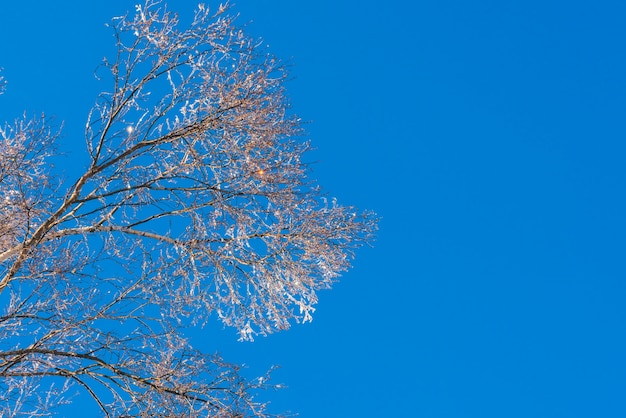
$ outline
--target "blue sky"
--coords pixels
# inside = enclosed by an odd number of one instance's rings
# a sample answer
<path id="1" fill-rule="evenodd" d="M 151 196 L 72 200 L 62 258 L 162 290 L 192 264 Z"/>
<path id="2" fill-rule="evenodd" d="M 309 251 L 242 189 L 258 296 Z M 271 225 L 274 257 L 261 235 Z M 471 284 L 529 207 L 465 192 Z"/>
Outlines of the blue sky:
<path id="1" fill-rule="evenodd" d="M 280 363 L 274 379 L 289 388 L 267 394 L 275 412 L 291 410 L 303 417 L 366 417 L 399 416 L 445 418 L 504 417 L 626 417 L 626 257 L 626 77 L 626 3 L 615 1 L 368 1 L 240 1 L 234 7 L 252 35 L 264 37 L 272 52 L 292 65 L 288 89 L 294 109 L 304 120 L 316 151 L 310 154 L 314 178 L 341 203 L 376 211 L 382 218 L 375 246 L 358 251 L 355 267 L 330 291 L 322 292 L 314 322 L 248 344 L 236 342 L 235 332 L 214 326 L 198 337 L 198 343 L 221 350 L 228 360 L 247 363 L 254 372 Z M 0 64 L 9 83 L 7 93 L 0 97 L 1 120 L 43 111 L 65 123 L 63 139 L 68 150 L 81 146 L 85 118 L 101 86 L 93 79 L 93 70 L 113 47 L 113 38 L 103 23 L 133 8 L 134 0 L 35 2 L 4 2 L 0 7 Z M 186 14 L 195 2 L 177 0 L 175 8 Z"/>

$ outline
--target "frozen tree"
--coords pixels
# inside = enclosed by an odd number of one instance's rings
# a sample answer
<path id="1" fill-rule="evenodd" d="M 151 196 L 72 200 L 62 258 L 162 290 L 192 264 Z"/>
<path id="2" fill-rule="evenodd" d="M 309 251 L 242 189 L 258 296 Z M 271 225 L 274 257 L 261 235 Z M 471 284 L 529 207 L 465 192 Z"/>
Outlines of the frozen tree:
<path id="1" fill-rule="evenodd" d="M 212 316 L 237 329 L 242 340 L 288 328 L 292 322 L 310 321 L 319 289 L 327 288 L 349 265 L 354 249 L 370 239 L 376 224 L 373 216 L 325 199 L 316 186 L 307 181 L 307 166 L 301 160 L 309 145 L 301 139 L 299 120 L 288 113 L 283 87 L 286 75 L 280 63 L 238 28 L 224 6 L 215 11 L 200 5 L 187 29 L 160 3 L 149 0 L 132 15 L 112 20 L 118 54 L 104 62 L 97 76 L 109 86 L 97 99 L 86 123 L 85 136 L 88 156 L 83 173 L 75 181 L 59 178 L 48 161 L 56 154 L 57 133 L 44 117 L 19 120 L 0 128 L 0 414 L 6 416 L 52 414 L 56 405 L 73 402 L 68 387 L 78 388 L 106 416 L 266 416 L 264 404 L 255 399 L 267 379 L 244 379 L 236 366 L 191 347 L 184 335 L 187 328 L 203 326 Z"/>

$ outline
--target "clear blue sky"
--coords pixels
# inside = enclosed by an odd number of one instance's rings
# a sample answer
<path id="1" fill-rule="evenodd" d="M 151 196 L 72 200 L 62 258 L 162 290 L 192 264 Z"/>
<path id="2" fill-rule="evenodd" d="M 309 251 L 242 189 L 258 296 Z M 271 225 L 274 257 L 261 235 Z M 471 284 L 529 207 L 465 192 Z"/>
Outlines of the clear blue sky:
<path id="1" fill-rule="evenodd" d="M 202 345 L 221 349 L 228 360 L 249 364 L 252 371 L 282 364 L 274 379 L 290 388 L 267 394 L 275 412 L 291 410 L 303 417 L 412 417 L 447 418 L 554 417 L 626 417 L 626 27 L 626 3 L 619 1 L 548 1 L 526 0 L 334 1 L 240 0 L 234 7 L 253 35 L 263 37 L 276 55 L 293 64 L 288 89 L 296 113 L 312 122 L 307 128 L 314 145 L 314 176 L 339 202 L 377 211 L 382 218 L 376 246 L 359 251 L 355 266 L 332 291 L 323 291 L 314 322 L 249 344 L 237 343 L 234 331 L 213 327 L 197 338 Z M 85 117 L 100 87 L 91 76 L 104 55 L 112 50 L 113 38 L 103 23 L 133 8 L 133 0 L 34 2 L 4 1 L 0 7 L 0 66 L 9 82 L 7 93 L 0 97 L 0 119 L 11 119 L 24 112 L 43 112 L 65 122 L 66 149 L 81 146 Z M 171 1 L 183 13 L 192 9 L 194 1 Z"/>

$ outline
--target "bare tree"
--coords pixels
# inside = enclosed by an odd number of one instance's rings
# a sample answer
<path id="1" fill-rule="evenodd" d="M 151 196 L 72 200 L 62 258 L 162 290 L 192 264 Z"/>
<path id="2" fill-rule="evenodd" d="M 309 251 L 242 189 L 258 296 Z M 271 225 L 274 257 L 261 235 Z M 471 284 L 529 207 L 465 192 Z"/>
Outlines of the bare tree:
<path id="1" fill-rule="evenodd" d="M 74 384 L 91 397 L 105 416 L 266 416 L 265 406 L 254 398 L 267 379 L 247 380 L 221 358 L 192 349 L 184 336 L 186 328 L 202 326 L 212 316 L 237 329 L 244 340 L 288 328 L 291 322 L 310 321 L 319 289 L 327 288 L 349 265 L 353 249 L 370 239 L 377 223 L 372 215 L 326 201 L 318 188 L 307 181 L 302 155 L 310 146 L 302 140 L 298 118 L 289 116 L 283 86 L 286 75 L 280 63 L 237 27 L 224 6 L 213 12 L 200 4 L 190 25 L 185 30 L 163 4 L 149 0 L 132 16 L 112 20 L 118 55 L 103 64 L 98 76 L 113 85 L 99 96 L 87 122 L 85 134 L 89 160 L 82 175 L 71 184 L 56 177 L 50 162 L 58 135 L 45 118 L 23 119 L 0 130 L 0 306 L 0 410 L 3 416 L 48 415 L 56 405 L 71 402 L 67 388 Z"/>

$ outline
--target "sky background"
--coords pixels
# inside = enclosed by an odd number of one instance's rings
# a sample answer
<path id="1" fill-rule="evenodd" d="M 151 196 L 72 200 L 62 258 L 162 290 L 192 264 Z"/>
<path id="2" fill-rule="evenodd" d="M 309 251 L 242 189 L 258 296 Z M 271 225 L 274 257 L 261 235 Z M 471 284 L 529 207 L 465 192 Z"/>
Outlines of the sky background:
<path id="1" fill-rule="evenodd" d="M 292 80 L 287 85 L 294 111 L 310 122 L 306 127 L 316 150 L 308 157 L 315 162 L 313 176 L 338 202 L 376 211 L 382 218 L 376 243 L 359 251 L 354 266 L 331 291 L 322 291 L 314 322 L 250 343 L 236 343 L 236 332 L 214 325 L 197 337 L 200 344 L 221 350 L 227 360 L 249 364 L 251 373 L 280 363 L 274 381 L 289 388 L 267 394 L 273 412 L 294 411 L 304 418 L 323 417 L 626 417 L 626 197 L 626 24 L 626 2 L 616 1 L 459 0 L 421 1 L 335 1 L 239 0 L 234 8 L 253 36 L 262 36 L 273 53 L 291 65 Z M 3 1 L 0 7 L 0 64 L 9 83 L 0 101 L 0 120 L 10 120 L 24 113 L 53 115 L 64 124 L 63 148 L 82 147 L 85 118 L 99 90 L 108 87 L 95 81 L 92 71 L 113 48 L 113 37 L 103 23 L 132 9 L 135 1 Z M 192 11 L 194 1 L 170 1 L 183 15 Z"/>

